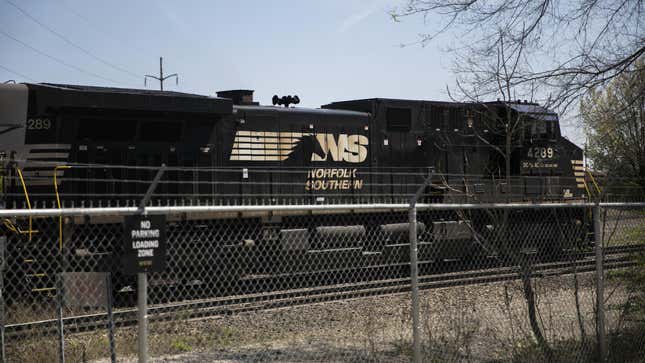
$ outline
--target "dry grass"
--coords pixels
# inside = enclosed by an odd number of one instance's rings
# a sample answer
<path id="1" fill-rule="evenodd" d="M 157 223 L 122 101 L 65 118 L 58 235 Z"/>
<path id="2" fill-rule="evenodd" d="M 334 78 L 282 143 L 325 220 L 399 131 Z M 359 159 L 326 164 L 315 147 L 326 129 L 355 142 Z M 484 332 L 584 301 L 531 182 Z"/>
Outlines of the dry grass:
<path id="1" fill-rule="evenodd" d="M 182 320 L 152 323 L 150 327 L 150 352 L 157 362 L 310 362 L 408 362 L 411 356 L 410 294 L 389 295 L 257 312 L 243 313 L 200 320 Z M 541 361 L 528 325 L 525 303 L 518 283 L 508 282 L 422 291 L 422 320 L 423 354 L 429 362 L 450 362 Z M 535 288 L 537 293 L 540 324 L 549 342 L 564 361 L 584 360 L 592 353 L 589 345 L 581 346 L 573 293 L 573 281 L 571 275 L 535 279 Z M 70 362 L 93 361 L 108 362 L 108 341 L 105 331 L 67 336 L 66 353 Z M 9 361 L 32 362 L 57 361 L 56 336 L 33 337 L 19 341 L 8 341 Z M 593 304 L 595 299 L 593 291 L 593 274 L 580 275 L 580 296 L 582 317 L 588 334 L 594 334 Z M 117 328 L 116 342 L 118 361 L 136 361 L 136 327 Z M 625 298 L 621 286 L 608 286 L 608 304 L 620 303 Z M 618 318 L 611 310 L 607 315 L 608 326 L 611 330 Z"/>
<path id="2" fill-rule="evenodd" d="M 150 331 L 149 348 L 151 355 L 156 356 L 183 353 L 197 349 L 211 348 L 215 346 L 222 347 L 228 347 L 234 342 L 240 343 L 245 341 L 237 336 L 235 332 L 229 328 L 212 326 L 207 329 L 198 329 L 189 321 L 182 322 L 166 322 L 154 323 L 150 325 Z M 7 356 L 9 362 L 58 362 L 59 349 L 57 336 L 38 336 L 34 334 L 29 338 L 18 341 L 7 340 Z M 66 336 L 65 343 L 65 350 L 66 360 L 70 362 L 83 362 L 95 360 L 109 356 L 109 340 L 106 330 L 101 332 L 81 333 Z M 137 352 L 137 332 L 136 327 L 116 328 L 115 342 L 117 357 L 136 356 Z"/>

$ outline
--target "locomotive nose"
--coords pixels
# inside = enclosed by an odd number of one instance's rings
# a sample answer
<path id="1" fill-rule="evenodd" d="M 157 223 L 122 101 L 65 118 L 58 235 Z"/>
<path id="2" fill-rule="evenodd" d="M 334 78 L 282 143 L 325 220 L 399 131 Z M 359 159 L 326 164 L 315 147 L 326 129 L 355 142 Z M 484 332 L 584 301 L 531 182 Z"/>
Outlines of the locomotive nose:
<path id="1" fill-rule="evenodd" d="M 24 145 L 26 128 L 28 97 L 28 89 L 27 85 L 21 84 L 0 84 L 0 157 L 7 158 L 11 156 L 11 154 L 16 152 L 20 145 Z"/>

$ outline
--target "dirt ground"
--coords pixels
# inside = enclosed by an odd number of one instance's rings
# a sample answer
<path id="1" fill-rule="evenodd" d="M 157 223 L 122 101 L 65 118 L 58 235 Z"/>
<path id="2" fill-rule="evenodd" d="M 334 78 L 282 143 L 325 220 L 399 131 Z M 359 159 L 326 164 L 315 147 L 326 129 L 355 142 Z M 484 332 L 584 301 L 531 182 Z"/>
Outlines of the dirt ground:
<path id="1" fill-rule="evenodd" d="M 388 296 L 365 298 L 217 317 L 204 320 L 185 321 L 180 323 L 151 323 L 150 346 L 154 362 L 211 362 L 215 363 L 282 362 L 409 362 L 411 355 L 411 336 L 410 297 L 408 293 Z M 421 314 L 423 353 L 427 361 L 460 361 L 481 362 L 506 361 L 535 345 L 527 318 L 525 301 L 519 282 L 498 283 L 422 291 Z M 551 343 L 580 340 L 581 324 L 587 336 L 593 336 L 595 331 L 593 313 L 594 300 L 592 274 L 579 275 L 579 294 L 580 316 L 576 313 L 573 275 L 534 279 L 538 306 L 538 318 L 546 339 Z M 118 362 L 136 362 L 135 348 L 137 339 L 134 335 L 129 342 L 130 349 L 122 349 Z M 608 306 L 624 300 L 624 292 L 618 287 L 607 286 Z M 610 310 L 607 315 L 608 326 L 611 330 L 618 322 L 617 311 Z M 98 359 L 96 363 L 106 363 L 108 359 Z"/>

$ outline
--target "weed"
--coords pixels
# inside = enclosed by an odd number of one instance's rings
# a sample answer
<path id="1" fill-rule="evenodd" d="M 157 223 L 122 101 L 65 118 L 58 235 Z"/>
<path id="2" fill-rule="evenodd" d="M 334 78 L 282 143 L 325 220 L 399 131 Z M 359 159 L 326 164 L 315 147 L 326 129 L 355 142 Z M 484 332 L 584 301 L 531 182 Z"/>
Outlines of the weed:
<path id="1" fill-rule="evenodd" d="M 186 343 L 182 341 L 176 341 L 171 344 L 172 349 L 176 351 L 177 352 L 188 352 L 192 350 L 192 347 Z"/>

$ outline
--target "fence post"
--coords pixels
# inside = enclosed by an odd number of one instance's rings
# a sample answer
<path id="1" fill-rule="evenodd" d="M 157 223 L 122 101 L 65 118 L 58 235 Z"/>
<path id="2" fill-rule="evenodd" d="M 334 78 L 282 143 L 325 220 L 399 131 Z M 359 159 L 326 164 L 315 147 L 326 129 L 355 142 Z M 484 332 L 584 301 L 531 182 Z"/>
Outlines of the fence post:
<path id="1" fill-rule="evenodd" d="M 147 312 L 147 275 L 144 271 L 137 274 L 138 308 L 138 355 L 139 363 L 146 363 L 148 360 L 148 351 L 147 343 L 148 335 Z"/>
<path id="2" fill-rule="evenodd" d="M 413 327 L 413 340 L 414 362 L 419 363 L 421 362 L 421 351 L 419 331 L 419 302 L 418 279 L 418 267 L 417 224 L 417 210 L 415 204 L 411 203 L 409 214 L 409 218 L 410 228 L 409 232 L 410 246 L 410 263 L 411 285 L 411 296 Z"/>
<path id="3" fill-rule="evenodd" d="M 419 310 L 418 268 L 417 220 L 417 210 L 416 205 L 417 201 L 427 186 L 430 185 L 433 172 L 431 171 L 429 175 L 424 182 L 418 189 L 410 201 L 409 206 L 409 223 L 410 257 L 411 291 L 412 318 L 413 322 L 413 341 L 414 363 L 421 363 L 421 345 L 419 327 L 420 323 Z"/>
<path id="4" fill-rule="evenodd" d="M 60 262 L 60 270 L 56 275 L 56 279 L 55 283 L 56 289 L 57 317 L 57 326 L 59 343 L 58 347 L 59 351 L 59 362 L 62 363 L 66 362 L 65 355 L 65 346 L 64 323 L 64 315 L 65 293 L 63 280 L 64 276 L 63 274 L 67 268 L 65 252 L 62 248 L 59 250 Z"/>
<path id="5" fill-rule="evenodd" d="M 107 272 L 105 277 L 106 289 L 106 298 L 108 322 L 108 334 L 110 355 L 110 359 L 111 363 L 116 363 L 116 352 L 114 332 L 115 328 L 113 312 L 112 280 L 112 272 Z"/>
<path id="6" fill-rule="evenodd" d="M 5 302 L 4 279 L 4 273 L 6 262 L 6 256 L 5 251 L 7 239 L 6 236 L 0 236 L 0 356 L 1 354 L 0 361 L 2 363 L 6 362 L 5 347 Z"/>
<path id="7" fill-rule="evenodd" d="M 606 361 L 606 346 L 605 325 L 604 302 L 604 294 L 603 247 L 603 228 L 601 218 L 601 207 L 597 204 L 593 208 L 594 236 L 595 248 L 596 270 L 596 327 L 598 351 L 601 363 Z"/>
<path id="8" fill-rule="evenodd" d="M 148 360 L 148 344 L 147 346 L 148 336 L 147 295 L 148 282 L 147 279 L 147 273 L 143 272 L 139 272 L 137 275 L 137 289 L 138 311 L 138 355 L 139 363 L 146 363 Z M 150 200 L 166 168 L 166 164 L 162 164 L 139 204 L 139 213 L 146 215 L 146 205 Z"/>

